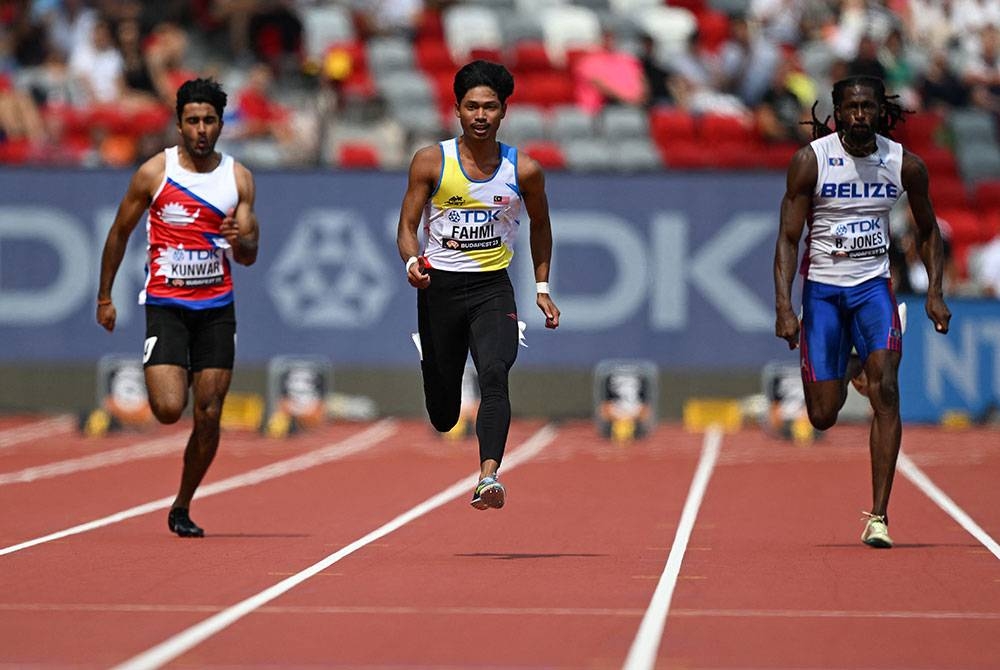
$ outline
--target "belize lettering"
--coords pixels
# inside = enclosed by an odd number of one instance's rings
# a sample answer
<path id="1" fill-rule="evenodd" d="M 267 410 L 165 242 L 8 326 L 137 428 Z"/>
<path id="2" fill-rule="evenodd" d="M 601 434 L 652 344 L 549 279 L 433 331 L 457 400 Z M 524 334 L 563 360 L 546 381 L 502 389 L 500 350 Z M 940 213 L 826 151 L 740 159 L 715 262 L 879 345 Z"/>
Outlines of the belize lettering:
<path id="1" fill-rule="evenodd" d="M 895 199 L 899 197 L 900 193 L 899 189 L 896 185 L 891 183 L 869 182 L 860 183 L 856 182 L 837 183 L 833 182 L 824 182 L 821 187 L 820 197 L 831 198 L 869 198 L 874 199 L 878 198 Z"/>

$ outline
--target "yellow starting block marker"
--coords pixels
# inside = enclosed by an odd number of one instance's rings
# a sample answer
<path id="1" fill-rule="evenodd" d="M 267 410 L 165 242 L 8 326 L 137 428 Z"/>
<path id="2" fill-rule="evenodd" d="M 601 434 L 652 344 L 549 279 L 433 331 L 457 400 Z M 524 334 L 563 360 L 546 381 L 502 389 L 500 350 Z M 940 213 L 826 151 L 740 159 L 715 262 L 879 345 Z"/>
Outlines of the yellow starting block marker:
<path id="1" fill-rule="evenodd" d="M 683 423 L 686 430 L 690 432 L 705 432 L 711 425 L 716 425 L 726 432 L 734 432 L 740 430 L 742 423 L 742 413 L 739 400 L 730 399 L 693 398 L 685 402 L 683 409 Z"/>
<path id="2" fill-rule="evenodd" d="M 263 422 L 265 407 L 264 398 L 258 394 L 246 393 L 231 393 L 227 396 L 222 410 L 221 421 L 221 426 L 225 429 L 259 430 Z"/>

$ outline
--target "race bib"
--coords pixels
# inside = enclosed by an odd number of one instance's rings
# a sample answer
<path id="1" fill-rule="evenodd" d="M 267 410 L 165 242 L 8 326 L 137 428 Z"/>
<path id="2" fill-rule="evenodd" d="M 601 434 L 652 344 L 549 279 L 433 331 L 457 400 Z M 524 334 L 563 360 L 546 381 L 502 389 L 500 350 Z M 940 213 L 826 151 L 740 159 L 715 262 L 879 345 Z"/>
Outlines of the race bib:
<path id="1" fill-rule="evenodd" d="M 188 249 L 167 247 L 161 250 L 156 262 L 158 266 L 155 275 L 163 278 L 167 285 L 179 287 L 206 286 L 220 284 L 224 281 L 224 249 Z"/>
<path id="2" fill-rule="evenodd" d="M 863 258 L 878 256 L 886 253 L 889 245 L 888 224 L 879 217 L 875 218 L 837 224 L 834 228 L 832 255 L 838 257 Z"/>

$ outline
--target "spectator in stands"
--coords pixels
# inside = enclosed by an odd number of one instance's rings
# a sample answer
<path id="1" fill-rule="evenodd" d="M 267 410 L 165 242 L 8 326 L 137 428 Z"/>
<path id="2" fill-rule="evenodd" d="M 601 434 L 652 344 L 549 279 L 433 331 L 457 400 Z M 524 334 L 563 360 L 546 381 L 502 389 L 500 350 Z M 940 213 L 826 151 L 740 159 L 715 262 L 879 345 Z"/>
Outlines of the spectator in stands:
<path id="1" fill-rule="evenodd" d="M 424 9 L 424 0 L 353 0 L 356 19 L 363 36 L 386 35 L 413 38 L 416 33 L 418 21 Z"/>
<path id="2" fill-rule="evenodd" d="M 917 241 L 916 226 L 912 213 L 908 207 L 898 208 L 902 215 L 900 219 L 893 217 L 891 221 L 892 241 L 889 248 L 890 269 L 893 289 L 896 294 L 909 295 L 907 294 L 926 295 L 929 287 L 929 277 L 921 258 Z M 943 248 L 943 279 L 942 284 L 945 295 L 949 294 L 956 279 L 956 271 L 953 260 L 951 237 L 951 228 L 943 218 L 937 217 Z"/>
<path id="3" fill-rule="evenodd" d="M 886 70 L 879 57 L 880 42 L 870 33 L 865 33 L 859 40 L 855 56 L 848 64 L 848 76 L 865 76 L 879 79 L 884 81 L 887 77 Z"/>
<path id="4" fill-rule="evenodd" d="M 885 79 L 887 87 L 897 92 L 904 107 L 911 109 L 919 109 L 920 103 L 915 87 L 918 74 L 917 67 L 911 55 L 911 46 L 907 44 L 902 29 L 896 28 L 889 33 L 878 52 L 878 58 L 885 72 Z"/>
<path id="5" fill-rule="evenodd" d="M 123 75 L 125 87 L 132 95 L 144 97 L 150 105 L 159 102 L 159 93 L 147 62 L 147 58 L 142 43 L 142 36 L 138 19 L 130 18 L 119 21 L 116 27 L 116 38 L 123 61 Z"/>
<path id="6" fill-rule="evenodd" d="M 235 135 L 240 138 L 267 138 L 274 139 L 283 144 L 291 143 L 294 138 L 294 131 L 290 124 L 292 111 L 272 99 L 270 91 L 274 76 L 266 64 L 256 64 L 250 70 L 245 84 L 237 93 L 236 117 L 237 125 Z"/>
<path id="7" fill-rule="evenodd" d="M 47 133 L 39 110 L 32 96 L 26 91 L 16 88 L 10 78 L 0 73 L 0 142 L 26 142 L 31 146 L 41 146 L 47 141 Z"/>
<path id="8" fill-rule="evenodd" d="M 988 25 L 980 29 L 974 53 L 969 57 L 962 71 L 962 78 L 970 90 L 972 104 L 976 106 L 994 113 L 1000 113 L 1000 26 Z"/>
<path id="9" fill-rule="evenodd" d="M 753 26 L 744 15 L 737 14 L 730 17 L 729 30 L 729 37 L 720 48 L 718 56 L 718 72 L 716 85 L 719 90 L 739 97 L 745 105 L 752 107 L 759 103 L 763 94 L 769 87 L 776 68 L 782 57 L 780 49 Z"/>
<path id="10" fill-rule="evenodd" d="M 917 89 L 920 96 L 925 110 L 941 109 L 947 112 L 952 108 L 966 106 L 969 100 L 969 89 L 956 74 L 949 63 L 948 53 L 944 50 L 932 53 L 930 62 L 922 76 L 918 78 Z"/>
<path id="11" fill-rule="evenodd" d="M 685 51 L 675 56 L 670 63 L 671 74 L 669 82 L 670 90 L 677 106 L 693 114 L 700 114 L 708 112 L 744 117 L 749 117 L 749 110 L 737 96 L 720 91 L 716 87 L 717 77 L 708 57 L 700 51 L 698 44 L 698 36 L 696 30 L 689 38 Z"/>
<path id="12" fill-rule="evenodd" d="M 71 74 L 82 88 L 83 98 L 86 105 L 114 103 L 120 100 L 124 84 L 124 60 L 114 44 L 111 27 L 106 19 L 99 17 L 94 23 L 90 41 L 82 44 L 70 55 L 69 68 Z"/>
<path id="13" fill-rule="evenodd" d="M 182 83 L 196 77 L 196 73 L 186 67 L 185 61 L 188 47 L 188 38 L 184 30 L 174 23 L 164 22 L 154 27 L 147 42 L 146 50 L 147 64 L 161 101 L 171 107 L 174 106 L 176 91 Z"/>
<path id="14" fill-rule="evenodd" d="M 992 240 L 976 249 L 970 259 L 970 274 L 972 279 L 981 289 L 982 293 L 986 296 L 1000 299 L 1000 235 L 996 235 Z"/>
<path id="15" fill-rule="evenodd" d="M 811 117 L 809 109 L 790 86 L 790 77 L 794 76 L 794 70 L 789 60 L 783 60 L 778 65 L 773 75 L 770 87 L 765 91 L 759 103 L 754 109 L 754 114 L 757 130 L 765 141 L 776 143 L 793 143 L 801 145 L 811 141 L 811 126 L 807 125 Z"/>
<path id="16" fill-rule="evenodd" d="M 649 33 L 642 33 L 639 38 L 639 61 L 642 67 L 647 93 L 646 104 L 650 106 L 663 105 L 671 105 L 675 102 L 670 89 L 670 72 L 663 67 L 657 55 L 655 40 Z"/>
<path id="17" fill-rule="evenodd" d="M 588 52 L 577 59 L 573 67 L 573 74 L 576 86 L 576 101 L 578 106 L 592 114 L 596 114 L 607 104 L 643 105 L 649 97 L 642 64 L 636 56 L 617 47 L 614 32 L 605 30 L 601 48 Z"/>

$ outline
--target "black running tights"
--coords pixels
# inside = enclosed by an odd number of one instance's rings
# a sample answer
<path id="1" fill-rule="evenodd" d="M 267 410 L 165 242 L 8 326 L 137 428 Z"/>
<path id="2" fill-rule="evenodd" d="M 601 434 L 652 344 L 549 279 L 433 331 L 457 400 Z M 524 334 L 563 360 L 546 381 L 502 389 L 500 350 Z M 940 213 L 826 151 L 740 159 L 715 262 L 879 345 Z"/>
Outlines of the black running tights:
<path id="1" fill-rule="evenodd" d="M 490 459 L 501 462 L 511 419 L 508 382 L 509 371 L 517 357 L 518 337 L 517 316 L 513 290 L 506 270 L 486 272 L 452 272 L 430 269 L 431 279 L 430 287 L 418 291 L 418 324 L 422 353 L 421 365 L 426 406 L 432 424 L 438 431 L 445 432 L 454 427 L 460 417 L 462 377 L 470 351 L 477 372 L 481 398 L 476 424 L 481 462 Z"/>

